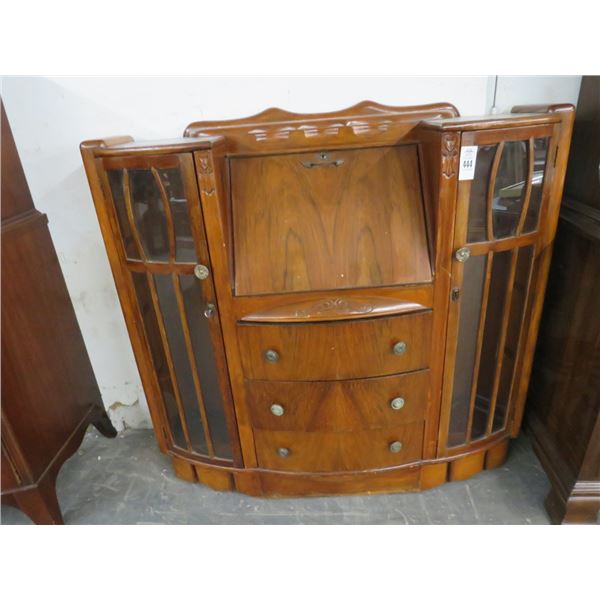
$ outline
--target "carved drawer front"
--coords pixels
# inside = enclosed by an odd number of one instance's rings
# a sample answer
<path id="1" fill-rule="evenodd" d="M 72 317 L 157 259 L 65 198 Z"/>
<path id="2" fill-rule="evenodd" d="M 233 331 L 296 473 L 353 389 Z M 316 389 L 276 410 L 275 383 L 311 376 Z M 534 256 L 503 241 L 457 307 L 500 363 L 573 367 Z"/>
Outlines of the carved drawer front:
<path id="1" fill-rule="evenodd" d="M 427 368 L 429 360 L 431 327 L 431 310 L 397 317 L 364 319 L 347 322 L 341 321 L 322 323 L 276 325 L 272 324 L 238 324 L 238 332 L 244 372 L 247 378 L 265 380 L 332 380 L 379 376 Z"/>
<path id="2" fill-rule="evenodd" d="M 294 382 L 247 381 L 246 386 L 253 426 L 260 429 L 299 431 L 324 431 L 337 432 L 387 428 L 424 419 L 429 399 L 429 370 L 407 374 L 345 381 Z"/>
<path id="3" fill-rule="evenodd" d="M 420 460 L 422 453 L 423 421 L 388 429 L 357 432 L 309 432 L 254 430 L 255 440 L 259 467 L 281 471 L 320 472 L 358 471 L 396 466 Z"/>

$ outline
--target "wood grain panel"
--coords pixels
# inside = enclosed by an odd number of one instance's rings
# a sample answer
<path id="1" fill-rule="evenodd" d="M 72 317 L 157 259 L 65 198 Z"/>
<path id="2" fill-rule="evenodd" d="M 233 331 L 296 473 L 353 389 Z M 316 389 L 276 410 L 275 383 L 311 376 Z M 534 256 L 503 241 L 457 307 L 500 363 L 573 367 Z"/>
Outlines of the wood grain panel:
<path id="1" fill-rule="evenodd" d="M 327 152 L 325 159 L 320 152 L 230 159 L 232 193 L 236 294 L 243 295 L 292 291 L 378 286 L 431 281 L 416 144 L 403 146 Z"/>
<path id="2" fill-rule="evenodd" d="M 246 387 L 254 426 L 259 429 L 313 431 L 360 431 L 368 429 L 390 428 L 401 424 L 424 420 L 429 401 L 429 370 L 388 377 L 332 382 L 282 382 L 248 381 Z M 404 398 L 404 406 L 398 410 L 391 409 L 390 401 L 397 397 Z M 273 404 L 283 406 L 284 414 L 280 416 L 273 415 L 270 409 Z"/>
<path id="3" fill-rule="evenodd" d="M 237 324 L 243 369 L 246 377 L 250 379 L 273 380 L 316 380 L 349 379 L 392 374 L 426 368 L 429 363 L 431 328 L 431 310 L 398 317 L 368 319 L 345 322 L 276 325 Z M 395 355 L 392 346 L 399 341 L 404 341 L 407 346 L 405 354 Z M 279 360 L 273 363 L 266 361 L 264 353 L 270 349 L 279 353 Z"/>
<path id="4" fill-rule="evenodd" d="M 335 472 L 390 467 L 413 462 L 421 458 L 422 450 L 423 422 L 419 422 L 382 431 L 346 432 L 302 432 L 255 430 L 255 436 L 258 462 L 260 467 L 282 471 L 303 472 Z M 399 441 L 403 444 L 400 452 L 394 453 L 390 451 L 390 443 Z M 285 448 L 289 450 L 288 456 L 284 458 L 278 454 L 278 448 Z"/>

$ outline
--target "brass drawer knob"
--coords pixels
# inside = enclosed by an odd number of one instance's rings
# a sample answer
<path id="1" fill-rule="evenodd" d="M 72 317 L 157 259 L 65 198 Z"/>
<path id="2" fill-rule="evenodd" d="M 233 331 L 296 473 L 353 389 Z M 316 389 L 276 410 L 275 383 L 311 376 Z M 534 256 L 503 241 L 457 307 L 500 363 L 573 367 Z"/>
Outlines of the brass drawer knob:
<path id="1" fill-rule="evenodd" d="M 455 252 L 455 257 L 457 261 L 462 263 L 466 262 L 469 258 L 471 254 L 470 249 L 466 247 L 462 247 Z"/>
<path id="2" fill-rule="evenodd" d="M 290 452 L 289 448 L 281 447 L 277 449 L 277 453 L 280 457 L 285 458 L 286 458 L 289 456 Z"/>
<path id="3" fill-rule="evenodd" d="M 392 348 L 394 354 L 397 355 L 402 355 L 406 352 L 407 348 L 407 344 L 403 341 L 399 341 L 394 344 Z"/>
<path id="4" fill-rule="evenodd" d="M 200 264 L 199 264 L 194 267 L 194 274 L 198 279 L 203 280 L 207 279 L 209 275 L 209 270 L 207 266 Z"/>
<path id="5" fill-rule="evenodd" d="M 278 362 L 280 357 L 278 352 L 272 349 L 269 349 L 264 352 L 264 357 L 267 362 L 274 363 Z"/>
<path id="6" fill-rule="evenodd" d="M 405 404 L 405 402 L 404 398 L 400 397 L 395 397 L 390 401 L 390 405 L 393 410 L 399 410 L 403 408 Z"/>
<path id="7" fill-rule="evenodd" d="M 401 450 L 403 446 L 401 442 L 399 441 L 393 441 L 389 446 L 389 448 L 390 452 L 395 453 L 399 453 Z"/>
<path id="8" fill-rule="evenodd" d="M 284 414 L 285 410 L 283 406 L 279 404 L 273 404 L 270 406 L 270 410 L 272 414 L 278 417 L 282 416 Z"/>

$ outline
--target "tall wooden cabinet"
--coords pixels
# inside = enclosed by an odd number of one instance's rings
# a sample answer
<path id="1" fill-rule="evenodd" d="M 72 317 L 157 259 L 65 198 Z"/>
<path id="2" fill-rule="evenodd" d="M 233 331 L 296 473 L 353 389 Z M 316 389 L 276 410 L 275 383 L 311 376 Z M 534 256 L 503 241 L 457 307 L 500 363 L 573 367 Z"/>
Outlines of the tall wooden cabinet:
<path id="1" fill-rule="evenodd" d="M 35 208 L 19 158 L 3 105 L 1 115 L 2 294 L 1 309 L 2 333 L 2 417 L 1 501 L 19 508 L 38 524 L 60 524 L 63 520 L 55 489 L 56 478 L 62 465 L 79 447 L 86 429 L 91 422 L 105 436 L 115 437 L 116 432 L 104 410 L 101 397 L 47 225 L 47 217 Z"/>
<path id="2" fill-rule="evenodd" d="M 499 465 L 520 426 L 563 182 L 573 117 L 573 106 L 527 107 L 505 116 L 463 119 L 451 104 L 398 108 L 366 102 L 340 112 L 300 116 L 273 108 L 248 119 L 190 124 L 180 140 L 144 143 L 125 138 L 84 142 L 80 148 L 161 449 L 172 456 L 176 472 L 183 478 L 254 495 L 312 495 L 425 489 Z"/>
<path id="3" fill-rule="evenodd" d="M 595 523 L 600 518 L 600 76 L 583 77 L 559 223 L 529 395 L 527 421 L 534 447 L 551 481 L 552 488 L 545 505 L 555 523 Z"/>

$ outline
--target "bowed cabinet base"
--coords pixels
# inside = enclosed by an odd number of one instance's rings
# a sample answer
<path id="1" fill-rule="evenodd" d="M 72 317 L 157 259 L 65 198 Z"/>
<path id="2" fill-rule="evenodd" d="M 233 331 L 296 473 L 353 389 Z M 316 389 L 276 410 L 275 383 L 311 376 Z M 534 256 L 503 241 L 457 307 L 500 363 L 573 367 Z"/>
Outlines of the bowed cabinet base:
<path id="1" fill-rule="evenodd" d="M 217 491 L 237 491 L 251 496 L 274 497 L 290 497 L 389 493 L 422 491 L 441 485 L 446 482 L 468 479 L 483 470 L 497 468 L 505 462 L 508 454 L 509 440 L 503 439 L 486 448 L 460 456 L 434 461 L 378 470 L 358 472 L 354 471 L 333 473 L 301 473 L 277 472 L 260 469 L 239 469 L 193 462 L 175 455 L 171 456 L 176 475 L 186 481 L 203 484 Z"/>

